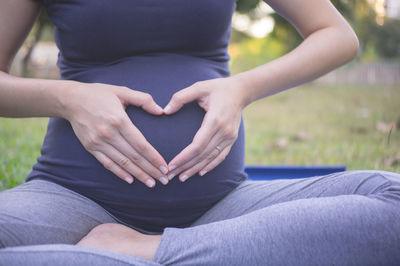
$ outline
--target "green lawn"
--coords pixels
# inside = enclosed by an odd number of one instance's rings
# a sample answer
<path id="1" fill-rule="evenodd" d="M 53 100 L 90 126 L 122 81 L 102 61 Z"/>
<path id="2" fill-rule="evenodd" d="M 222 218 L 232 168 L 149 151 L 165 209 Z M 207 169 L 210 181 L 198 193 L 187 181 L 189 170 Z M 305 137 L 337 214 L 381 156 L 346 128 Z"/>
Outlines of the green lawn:
<path id="1" fill-rule="evenodd" d="M 40 148 L 45 132 L 48 119 L 42 118 L 16 119 L 12 119 L 0 118 L 0 190 L 12 187 L 24 181 L 25 177 L 35 162 L 40 153 Z"/>
<path id="2" fill-rule="evenodd" d="M 266 165 L 274 164 L 315 165 L 325 165 L 346 164 L 349 169 L 380 169 L 400 172 L 400 164 L 395 162 L 390 165 L 384 165 L 385 159 L 396 155 L 400 150 L 400 129 L 393 129 L 388 143 L 389 133 L 377 130 L 375 125 L 379 122 L 388 123 L 400 119 L 400 89 L 393 87 L 368 87 L 307 85 L 287 91 L 255 103 L 245 110 L 246 138 L 246 163 Z"/>
<path id="3" fill-rule="evenodd" d="M 246 163 L 253 165 L 329 165 L 346 164 L 349 169 L 379 169 L 400 172 L 400 162 L 394 162 L 390 165 L 384 163 L 385 159 L 393 157 L 400 152 L 400 129 L 394 128 L 391 133 L 388 144 L 389 133 L 376 129 L 376 123 L 381 122 L 388 123 L 397 121 L 400 117 L 400 90 L 395 87 L 376 87 L 336 86 L 309 84 L 259 101 L 247 107 L 244 112 L 246 131 Z M 0 190 L 14 186 L 22 182 L 39 154 L 42 141 L 46 127 L 47 119 L 10 119 L 0 118 Z"/>

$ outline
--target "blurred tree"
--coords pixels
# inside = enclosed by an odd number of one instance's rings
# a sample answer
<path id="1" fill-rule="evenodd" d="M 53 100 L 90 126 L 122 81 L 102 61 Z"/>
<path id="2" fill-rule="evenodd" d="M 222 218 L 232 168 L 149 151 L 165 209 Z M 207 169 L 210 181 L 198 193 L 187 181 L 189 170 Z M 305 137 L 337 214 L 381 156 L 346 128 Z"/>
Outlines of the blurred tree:
<path id="1" fill-rule="evenodd" d="M 23 58 L 22 61 L 22 73 L 20 73 L 24 76 L 29 76 L 28 69 L 29 64 L 32 52 L 36 44 L 38 43 L 42 36 L 42 34 L 45 28 L 49 26 L 52 27 L 52 25 L 44 9 L 42 8 L 40 12 L 39 16 L 34 28 L 33 38 L 26 42 L 27 52 Z"/>
<path id="2" fill-rule="evenodd" d="M 376 50 L 378 54 L 382 57 L 387 58 L 393 58 L 395 57 L 400 58 L 400 20 L 385 18 L 383 26 L 376 24 L 374 29 L 371 33 L 374 37 Z"/>
<path id="3" fill-rule="evenodd" d="M 386 18 L 383 25 L 378 25 L 376 21 L 376 13 L 373 7 L 368 0 L 331 0 L 332 3 L 347 20 L 354 29 L 360 41 L 361 51 L 372 50 L 379 56 L 385 58 L 400 57 L 400 21 Z M 279 15 L 275 13 L 271 15 L 275 22 L 274 29 L 270 36 L 280 41 L 286 52 L 291 50 L 297 46 L 302 40 L 302 39 L 293 26 Z M 237 0 L 237 11 L 241 13 L 248 13 L 252 18 L 252 13 L 262 0 Z"/>
<path id="4" fill-rule="evenodd" d="M 374 10 L 367 0 L 355 0 L 351 1 L 345 0 L 331 0 L 332 3 L 354 28 L 360 41 L 362 48 L 375 44 L 374 36 L 371 34 L 371 30 L 374 29 L 376 24 L 375 19 L 376 15 Z M 275 21 L 275 27 L 271 35 L 281 40 L 287 51 L 291 50 L 297 46 L 301 41 L 302 39 L 293 27 L 284 19 L 277 14 L 272 14 Z"/>
<path id="5" fill-rule="evenodd" d="M 241 13 L 246 13 L 252 10 L 258 6 L 261 1 L 262 0 L 236 0 L 237 4 L 237 6 L 236 10 Z"/>

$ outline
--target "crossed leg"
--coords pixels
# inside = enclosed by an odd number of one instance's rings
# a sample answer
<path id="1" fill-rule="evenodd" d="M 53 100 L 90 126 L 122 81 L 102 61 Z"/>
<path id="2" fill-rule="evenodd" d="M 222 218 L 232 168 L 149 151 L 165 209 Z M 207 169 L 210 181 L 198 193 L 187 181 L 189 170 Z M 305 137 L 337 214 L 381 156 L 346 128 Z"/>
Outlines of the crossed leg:
<path id="1" fill-rule="evenodd" d="M 14 188 L 0 192 L 0 265 L 12 266 L 17 265 L 30 265 L 34 266 L 45 265 L 65 266 L 70 265 L 94 265 L 98 266 L 105 265 L 109 266 L 122 265 L 159 265 L 143 258 L 74 245 L 93 229 L 102 224 L 116 224 L 117 220 L 112 217 L 100 206 L 91 200 L 81 195 L 54 183 L 42 180 L 33 180 Z"/>
<path id="2" fill-rule="evenodd" d="M 81 195 L 54 183 L 42 180 L 33 180 L 14 188 L 0 192 L 0 248 L 14 246 L 61 243 L 64 244 L 74 244 L 87 234 L 91 229 L 100 224 L 117 222 L 103 208 L 91 200 Z"/>
<path id="3" fill-rule="evenodd" d="M 254 181 L 246 181 L 218 203 L 189 227 L 183 229 L 168 227 L 156 244 L 157 248 L 149 248 L 153 253 L 154 262 L 147 260 L 140 261 L 140 254 L 128 257 L 136 259 L 135 264 L 143 263 L 169 265 L 306 265 L 314 264 L 347 265 L 395 265 L 400 263 L 400 222 L 400 175 L 381 171 L 351 171 L 325 176 L 298 180 Z M 110 228 L 110 232 L 114 232 L 113 236 L 118 235 L 119 228 Z"/>
<path id="4" fill-rule="evenodd" d="M 188 228 L 165 228 L 159 246 L 154 257 L 154 261 L 164 265 L 376 265 L 400 265 L 400 174 L 381 171 L 349 171 L 325 176 L 296 180 L 281 180 L 261 182 L 257 181 L 246 181 L 218 203 Z"/>
<path id="5" fill-rule="evenodd" d="M 165 265 L 325 265 L 396 265 L 400 263 L 400 181 L 400 175 L 381 171 L 350 171 L 324 176 L 294 180 L 281 180 L 261 182 L 257 181 L 246 181 L 218 203 L 188 228 L 166 228 L 161 239 L 143 235 L 136 239 L 147 240 L 149 244 L 133 251 L 129 248 L 127 252 L 140 257 L 151 258 L 156 262 Z M 108 241 L 118 245 L 120 237 L 126 233 L 122 225 L 105 225 L 101 230 L 88 235 L 89 240 L 86 244 L 94 246 Z M 136 246 L 144 242 L 137 241 Z M 102 244 L 100 248 L 108 249 Z"/>

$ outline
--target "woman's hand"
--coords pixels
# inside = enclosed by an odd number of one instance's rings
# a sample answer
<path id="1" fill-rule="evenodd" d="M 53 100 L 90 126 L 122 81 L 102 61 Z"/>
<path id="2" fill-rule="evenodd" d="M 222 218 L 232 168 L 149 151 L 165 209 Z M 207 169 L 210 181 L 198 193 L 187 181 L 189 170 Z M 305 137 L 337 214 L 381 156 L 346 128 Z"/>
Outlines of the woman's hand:
<path id="1" fill-rule="evenodd" d="M 62 102 L 64 113 L 64 117 L 69 120 L 76 135 L 87 151 L 91 153 L 102 165 L 120 178 L 131 184 L 135 177 L 149 187 L 154 187 L 155 184 L 154 177 L 164 184 L 168 184 L 168 179 L 164 176 L 167 172 L 167 164 L 160 154 L 150 145 L 142 134 L 133 124 L 126 113 L 125 108 L 129 105 L 137 106 L 154 115 L 159 115 L 163 114 L 162 108 L 155 103 L 150 94 L 132 90 L 126 87 L 97 83 L 79 83 L 75 86 L 70 87 L 63 96 Z"/>
<path id="2" fill-rule="evenodd" d="M 194 137 L 193 141 L 169 163 L 169 179 L 171 179 L 177 174 L 181 173 L 179 179 L 183 182 L 198 172 L 202 176 L 213 169 L 225 159 L 237 137 L 241 119 L 241 112 L 245 105 L 245 100 L 243 96 L 243 86 L 231 77 L 227 77 L 197 82 L 189 87 L 175 93 L 168 104 L 164 109 L 164 113 L 169 115 L 178 111 L 184 104 L 195 101 L 207 112 L 200 128 Z"/>

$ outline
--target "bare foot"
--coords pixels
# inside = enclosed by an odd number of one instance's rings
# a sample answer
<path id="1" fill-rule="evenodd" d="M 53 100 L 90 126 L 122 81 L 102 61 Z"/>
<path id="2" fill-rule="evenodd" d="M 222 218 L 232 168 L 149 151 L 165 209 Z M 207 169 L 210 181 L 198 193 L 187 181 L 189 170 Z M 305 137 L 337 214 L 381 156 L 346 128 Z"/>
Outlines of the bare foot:
<path id="1" fill-rule="evenodd" d="M 129 254 L 144 258 L 149 260 L 153 260 L 156 251 L 160 242 L 161 235 L 149 235 L 143 234 L 124 225 L 112 223 L 102 224 L 94 228 L 83 238 L 75 245 L 101 249 L 119 253 Z"/>

